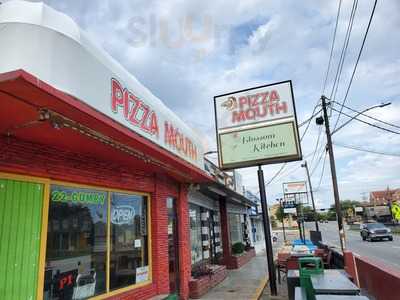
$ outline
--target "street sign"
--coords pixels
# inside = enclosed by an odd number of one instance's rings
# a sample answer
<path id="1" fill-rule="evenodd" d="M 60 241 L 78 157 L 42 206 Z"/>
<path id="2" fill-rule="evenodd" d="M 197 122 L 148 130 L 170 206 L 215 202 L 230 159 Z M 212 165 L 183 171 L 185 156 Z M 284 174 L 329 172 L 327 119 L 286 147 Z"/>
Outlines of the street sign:
<path id="1" fill-rule="evenodd" d="M 291 214 L 296 215 L 297 213 L 297 212 L 296 208 L 284 208 L 284 213 L 287 214 Z"/>
<path id="2" fill-rule="evenodd" d="M 301 160 L 302 157 L 297 122 L 295 106 L 291 80 L 220 95 L 214 97 L 216 129 L 220 169 L 227 169 L 247 167 L 259 165 Z"/>
<path id="3" fill-rule="evenodd" d="M 293 182 L 283 183 L 283 193 L 286 194 L 294 194 L 307 193 L 307 186 L 306 181 L 300 181 L 298 182 Z"/>
<path id="4" fill-rule="evenodd" d="M 282 203 L 282 207 L 285 208 L 296 208 L 296 204 L 297 204 L 295 199 L 287 199 L 289 200 L 284 200 Z"/>
<path id="5" fill-rule="evenodd" d="M 356 213 L 362 213 L 363 211 L 363 207 L 355 207 L 354 209 Z"/>

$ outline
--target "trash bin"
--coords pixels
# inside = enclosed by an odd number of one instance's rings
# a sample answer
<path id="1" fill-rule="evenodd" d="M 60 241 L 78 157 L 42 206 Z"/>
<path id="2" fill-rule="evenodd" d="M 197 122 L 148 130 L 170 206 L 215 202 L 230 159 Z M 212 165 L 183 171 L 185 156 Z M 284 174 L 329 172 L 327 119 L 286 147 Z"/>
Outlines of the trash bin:
<path id="1" fill-rule="evenodd" d="M 310 275 L 313 274 L 322 274 L 324 271 L 323 263 L 320 257 L 303 257 L 299 259 L 300 284 L 301 287 L 305 288 L 308 300 L 312 299 L 316 299 L 315 298 L 314 292 L 311 284 Z"/>

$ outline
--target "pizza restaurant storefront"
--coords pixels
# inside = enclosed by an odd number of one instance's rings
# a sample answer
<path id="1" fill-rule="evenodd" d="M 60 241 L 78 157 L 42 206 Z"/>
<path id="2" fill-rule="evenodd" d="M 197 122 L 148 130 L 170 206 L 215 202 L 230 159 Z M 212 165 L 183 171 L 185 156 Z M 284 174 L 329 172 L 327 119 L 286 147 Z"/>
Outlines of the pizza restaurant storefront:
<path id="1" fill-rule="evenodd" d="M 202 149 L 199 138 L 158 99 L 104 52 L 91 43 L 72 20 L 43 4 L 11 1 L 0 5 L 0 24 L 6 24 L 0 34 L 3 58 L 0 63 L 0 221 L 0 259 L 2 267 L 0 274 L 0 299 L 148 299 L 157 295 L 176 294 L 187 300 L 191 263 L 189 224 L 188 188 L 191 183 L 207 182 L 211 179 L 203 170 Z"/>

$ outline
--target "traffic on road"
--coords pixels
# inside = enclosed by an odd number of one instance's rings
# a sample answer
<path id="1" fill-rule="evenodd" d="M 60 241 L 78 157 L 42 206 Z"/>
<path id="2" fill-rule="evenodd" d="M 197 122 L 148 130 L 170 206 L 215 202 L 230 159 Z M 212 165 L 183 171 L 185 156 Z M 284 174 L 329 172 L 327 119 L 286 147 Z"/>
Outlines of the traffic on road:
<path id="1" fill-rule="evenodd" d="M 360 230 L 350 230 L 349 226 L 345 226 L 345 232 L 346 248 L 356 253 L 385 263 L 386 265 L 394 267 L 400 270 L 400 240 L 399 236 L 393 235 L 389 238 L 382 239 L 382 238 L 377 239 L 370 237 L 367 239 L 376 241 L 367 243 L 360 234 Z M 335 247 L 340 251 L 340 243 L 337 225 L 336 221 L 330 221 L 327 223 L 319 223 L 319 228 L 322 234 L 322 242 Z M 315 226 L 313 222 L 306 222 L 305 225 L 306 229 L 311 230 L 315 230 Z M 370 224 L 376 224 L 375 222 Z"/>

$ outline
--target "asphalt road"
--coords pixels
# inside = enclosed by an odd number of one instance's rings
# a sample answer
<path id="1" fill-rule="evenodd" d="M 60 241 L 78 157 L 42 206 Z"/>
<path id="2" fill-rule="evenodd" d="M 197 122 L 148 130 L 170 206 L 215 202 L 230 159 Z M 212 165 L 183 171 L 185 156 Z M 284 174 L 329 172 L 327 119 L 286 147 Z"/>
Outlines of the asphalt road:
<path id="1" fill-rule="evenodd" d="M 400 235 L 393 235 L 393 241 L 376 241 L 374 242 L 362 241 L 359 231 L 345 230 L 346 238 L 346 248 L 360 255 L 372 258 L 380 261 L 399 270 L 400 270 Z M 322 234 L 322 238 L 323 242 L 334 246 L 340 249 L 340 244 L 337 225 L 336 221 L 327 223 L 319 223 L 319 227 Z M 308 229 L 315 230 L 315 225 L 313 222 L 309 222 L 304 225 Z"/>

